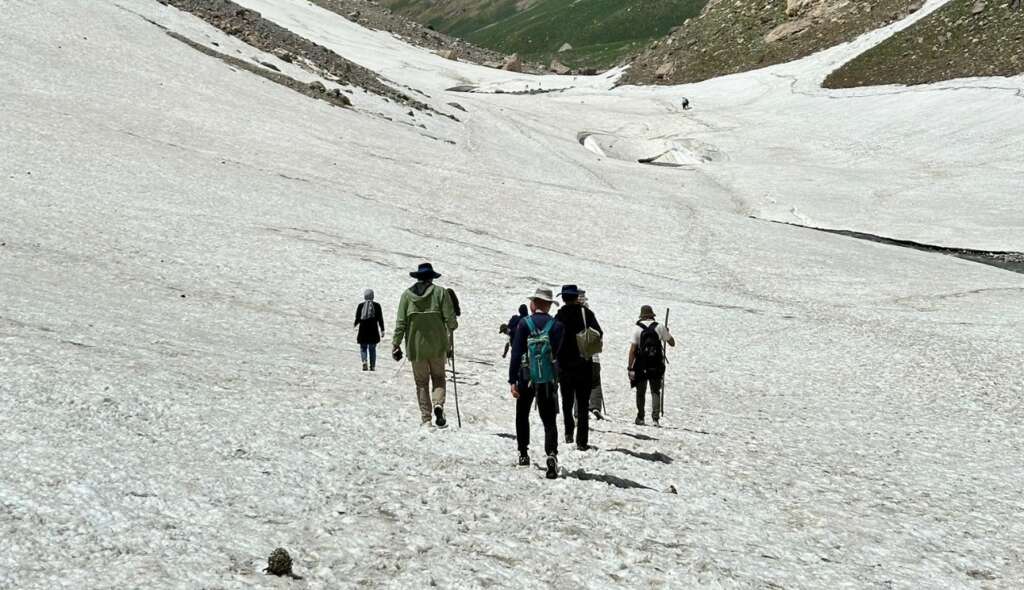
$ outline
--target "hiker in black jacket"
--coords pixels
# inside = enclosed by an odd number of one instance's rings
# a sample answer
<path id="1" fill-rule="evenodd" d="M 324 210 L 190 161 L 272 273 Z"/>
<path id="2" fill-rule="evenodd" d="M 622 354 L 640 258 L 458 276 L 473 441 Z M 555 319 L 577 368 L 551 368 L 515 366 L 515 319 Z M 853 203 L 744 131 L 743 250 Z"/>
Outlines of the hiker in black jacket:
<path id="1" fill-rule="evenodd" d="M 582 306 L 579 301 L 579 288 L 575 285 L 563 285 L 560 295 L 565 304 L 557 314 L 555 319 L 565 327 L 565 338 L 558 352 L 559 372 L 566 443 L 574 442 L 574 429 L 576 433 L 575 440 L 578 450 L 589 450 L 589 402 L 592 386 L 593 361 L 581 355 L 577 342 L 576 335 L 591 327 L 603 335 L 603 331 L 592 311 Z M 574 422 L 574 408 L 578 411 Z"/>
<path id="2" fill-rule="evenodd" d="M 360 303 L 356 310 L 354 327 L 358 327 L 357 341 L 360 346 L 360 350 L 363 370 L 375 371 L 376 361 L 376 348 L 384 333 L 384 323 L 381 305 L 374 301 L 374 292 L 371 288 L 364 291 L 364 302 Z"/>

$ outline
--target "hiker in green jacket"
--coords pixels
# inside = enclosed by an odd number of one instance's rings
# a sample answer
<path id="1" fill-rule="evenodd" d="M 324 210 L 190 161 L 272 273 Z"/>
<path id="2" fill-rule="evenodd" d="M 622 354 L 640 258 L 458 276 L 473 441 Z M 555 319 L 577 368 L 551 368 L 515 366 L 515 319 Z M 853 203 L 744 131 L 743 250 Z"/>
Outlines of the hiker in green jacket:
<path id="1" fill-rule="evenodd" d="M 451 345 L 451 334 L 458 326 L 454 305 L 448 290 L 434 285 L 433 280 L 442 276 L 434 271 L 430 263 L 422 263 L 416 271 L 409 274 L 418 281 L 401 295 L 393 332 L 393 356 L 397 361 L 403 357 L 402 346 L 404 341 L 409 360 L 412 365 L 423 427 L 431 426 L 432 415 L 437 428 L 445 428 L 447 424 L 444 412 L 446 389 L 446 357 Z"/>

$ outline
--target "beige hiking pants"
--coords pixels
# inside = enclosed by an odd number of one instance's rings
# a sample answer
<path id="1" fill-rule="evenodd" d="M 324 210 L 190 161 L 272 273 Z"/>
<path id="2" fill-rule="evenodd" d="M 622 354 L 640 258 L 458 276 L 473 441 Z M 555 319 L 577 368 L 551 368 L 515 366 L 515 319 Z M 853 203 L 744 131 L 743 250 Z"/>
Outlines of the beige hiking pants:
<path id="1" fill-rule="evenodd" d="M 433 416 L 432 411 L 435 405 L 444 405 L 446 394 L 446 358 L 442 356 L 438 358 L 411 362 L 416 386 L 418 401 L 421 413 L 421 421 L 430 422 Z"/>

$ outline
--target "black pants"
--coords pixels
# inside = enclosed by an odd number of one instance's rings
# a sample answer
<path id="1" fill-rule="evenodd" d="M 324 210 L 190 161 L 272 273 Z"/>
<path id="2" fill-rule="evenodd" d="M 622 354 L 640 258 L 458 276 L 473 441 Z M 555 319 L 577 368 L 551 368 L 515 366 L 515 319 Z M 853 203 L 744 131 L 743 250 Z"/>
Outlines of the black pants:
<path id="1" fill-rule="evenodd" d="M 537 400 L 538 411 L 545 430 L 545 452 L 548 456 L 557 454 L 558 437 L 556 417 L 558 409 L 557 384 L 537 386 L 538 392 L 531 388 L 521 389 L 519 397 L 516 402 L 516 432 L 518 448 L 521 455 L 527 454 L 530 440 L 530 417 L 531 407 L 535 399 Z"/>
<path id="2" fill-rule="evenodd" d="M 579 368 L 563 371 L 560 376 L 562 407 L 565 431 L 568 436 L 576 430 L 575 441 L 578 446 L 587 446 L 589 441 L 589 403 L 592 386 L 592 363 L 589 362 Z M 579 410 L 574 423 L 574 408 Z"/>
<path id="3" fill-rule="evenodd" d="M 645 407 L 646 395 L 648 384 L 650 384 L 652 401 L 652 416 L 653 420 L 657 421 L 661 414 L 663 375 L 641 376 L 637 375 L 636 396 L 638 417 L 642 418 L 645 417 Z"/>

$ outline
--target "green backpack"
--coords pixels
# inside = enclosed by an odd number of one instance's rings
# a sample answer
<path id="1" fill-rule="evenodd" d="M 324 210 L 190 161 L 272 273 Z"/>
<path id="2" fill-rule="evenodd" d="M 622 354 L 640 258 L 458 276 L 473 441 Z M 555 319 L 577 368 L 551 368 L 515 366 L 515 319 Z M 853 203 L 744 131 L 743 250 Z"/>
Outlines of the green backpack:
<path id="1" fill-rule="evenodd" d="M 552 347 L 549 334 L 555 322 L 553 318 L 548 321 L 543 330 L 538 330 L 532 318 L 527 317 L 525 321 L 530 332 L 527 342 L 526 363 L 529 369 L 529 380 L 531 385 L 552 384 L 557 381 Z"/>

